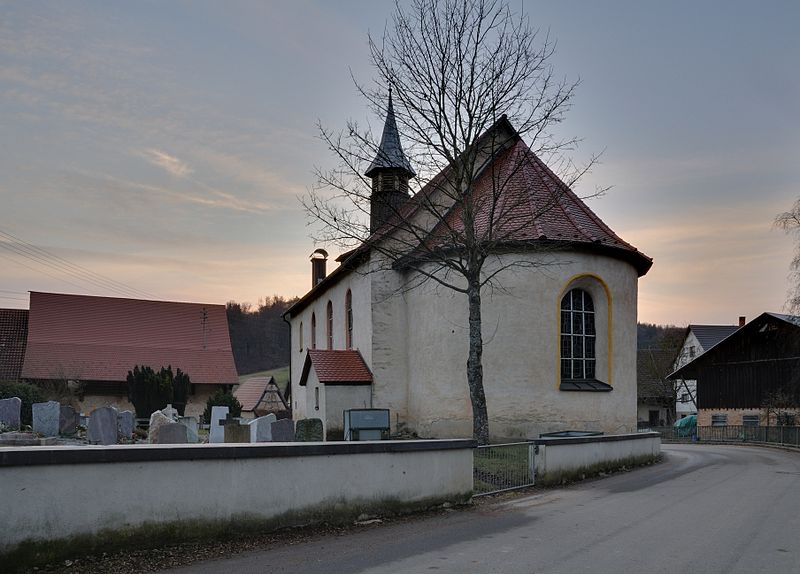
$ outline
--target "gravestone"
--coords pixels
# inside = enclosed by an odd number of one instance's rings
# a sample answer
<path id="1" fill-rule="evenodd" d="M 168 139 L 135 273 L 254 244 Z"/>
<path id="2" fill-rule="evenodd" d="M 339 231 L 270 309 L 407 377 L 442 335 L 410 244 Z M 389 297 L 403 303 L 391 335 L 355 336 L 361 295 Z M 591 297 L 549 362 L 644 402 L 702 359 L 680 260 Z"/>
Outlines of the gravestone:
<path id="1" fill-rule="evenodd" d="M 118 419 L 117 424 L 119 437 L 127 439 L 132 439 L 135 427 L 135 417 L 133 412 L 126 410 L 118 413 Z"/>
<path id="2" fill-rule="evenodd" d="M 72 406 L 62 405 L 60 407 L 59 430 L 59 434 L 71 436 L 75 434 L 80 421 L 80 415 Z"/>
<path id="3" fill-rule="evenodd" d="M 173 421 L 177 420 L 179 414 L 177 410 L 171 406 L 173 404 L 168 404 L 165 408 L 161 409 L 162 413 Z"/>
<path id="4" fill-rule="evenodd" d="M 294 421 L 291 419 L 284 419 L 275 421 L 271 425 L 271 442 L 294 442 L 295 438 L 295 434 Z"/>
<path id="5" fill-rule="evenodd" d="M 188 442 L 187 433 L 187 428 L 185 425 L 175 422 L 168 422 L 162 425 L 161 425 L 157 434 L 155 444 L 185 444 Z"/>
<path id="6" fill-rule="evenodd" d="M 158 436 L 161 427 L 172 422 L 168 417 L 164 415 L 162 411 L 158 410 L 151 414 L 148 431 L 148 442 L 155 445 L 158 441 Z"/>
<path id="7" fill-rule="evenodd" d="M 224 421 L 228 415 L 229 411 L 229 407 L 225 406 L 212 406 L 209 437 L 209 443 L 221 443 L 225 442 L 223 425 L 219 424 L 221 420 Z"/>
<path id="8" fill-rule="evenodd" d="M 60 407 L 59 403 L 55 401 L 49 401 L 42 403 L 35 403 L 32 405 L 33 431 L 46 437 L 50 437 L 57 436 L 59 431 Z"/>
<path id="9" fill-rule="evenodd" d="M 198 419 L 195 417 L 183 416 L 185 417 L 179 417 L 177 422 L 187 427 L 187 439 L 189 443 L 199 443 L 199 436 L 198 431 L 199 427 L 198 423 Z"/>
<path id="10" fill-rule="evenodd" d="M 250 443 L 250 427 L 246 424 L 241 424 L 238 418 L 235 418 L 229 414 L 224 421 L 224 443 Z"/>
<path id="11" fill-rule="evenodd" d="M 295 441 L 300 442 L 307 442 L 324 441 L 324 433 L 322 420 L 318 418 L 300 419 L 296 422 Z"/>
<path id="12" fill-rule="evenodd" d="M 108 406 L 95 409 L 91 414 L 89 418 L 87 438 L 90 444 L 112 445 L 117 443 L 118 433 L 117 425 L 118 423 L 118 412 L 116 408 Z"/>
<path id="13" fill-rule="evenodd" d="M 0 425 L 12 430 L 19 430 L 21 426 L 21 406 L 22 402 L 20 398 L 16 397 L 9 398 L 0 400 Z"/>
<path id="14" fill-rule="evenodd" d="M 250 443 L 269 442 L 272 440 L 272 431 L 271 427 L 272 423 L 276 421 L 276 417 L 273 413 L 268 415 L 254 419 L 248 423 L 250 430 Z"/>

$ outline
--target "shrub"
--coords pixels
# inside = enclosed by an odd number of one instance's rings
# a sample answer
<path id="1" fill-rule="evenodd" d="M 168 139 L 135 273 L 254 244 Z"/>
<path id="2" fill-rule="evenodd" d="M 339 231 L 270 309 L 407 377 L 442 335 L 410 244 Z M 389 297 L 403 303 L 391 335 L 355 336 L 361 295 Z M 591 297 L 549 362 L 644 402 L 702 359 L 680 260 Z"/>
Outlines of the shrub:
<path id="1" fill-rule="evenodd" d="M 137 417 L 148 418 L 155 411 L 163 408 L 173 400 L 173 378 L 171 367 L 167 369 L 161 368 L 160 372 L 155 372 L 150 366 L 136 366 L 133 370 L 128 372 L 127 380 L 128 386 L 128 396 L 135 409 Z"/>
<path id="2" fill-rule="evenodd" d="M 22 402 L 21 413 L 21 421 L 23 425 L 32 425 L 32 404 L 46 401 L 44 395 L 39 387 L 33 384 L 21 383 L 0 383 L 0 399 L 16 397 L 20 398 Z"/>
<path id="3" fill-rule="evenodd" d="M 233 394 L 229 391 L 219 390 L 208 399 L 206 408 L 203 415 L 203 418 L 206 423 L 209 423 L 211 418 L 211 410 L 213 406 L 225 406 L 229 407 L 229 415 L 236 417 L 241 416 L 242 406 Z"/>
<path id="4" fill-rule="evenodd" d="M 178 411 L 181 416 L 183 416 L 185 411 L 185 407 L 188 401 L 190 386 L 191 383 L 189 375 L 183 372 L 178 368 L 173 380 L 173 405 Z"/>

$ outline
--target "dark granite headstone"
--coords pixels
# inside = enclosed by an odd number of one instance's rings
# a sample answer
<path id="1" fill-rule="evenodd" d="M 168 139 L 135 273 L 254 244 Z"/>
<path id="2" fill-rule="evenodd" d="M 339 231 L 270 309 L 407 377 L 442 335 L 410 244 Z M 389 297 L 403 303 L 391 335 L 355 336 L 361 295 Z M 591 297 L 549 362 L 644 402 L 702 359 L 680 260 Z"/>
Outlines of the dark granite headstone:
<path id="1" fill-rule="evenodd" d="M 242 425 L 238 419 L 229 414 L 224 423 L 224 443 L 250 443 L 250 429 L 249 425 Z"/>
<path id="2" fill-rule="evenodd" d="M 53 437 L 59 434 L 60 404 L 56 401 L 49 401 L 42 403 L 34 403 L 32 406 L 32 422 L 33 431 L 46 437 Z"/>
<path id="3" fill-rule="evenodd" d="M 271 425 L 271 442 L 294 442 L 295 438 L 295 434 L 294 421 L 291 419 L 284 419 L 275 421 Z"/>
<path id="4" fill-rule="evenodd" d="M 187 430 L 187 426 L 174 422 L 168 422 L 160 427 L 159 431 L 156 438 L 156 444 L 188 444 Z"/>
<path id="5" fill-rule="evenodd" d="M 87 436 L 90 444 L 112 445 L 117 443 L 118 431 L 118 412 L 116 408 L 112 407 L 102 407 L 94 410 L 91 414 L 89 420 Z"/>
<path id="6" fill-rule="evenodd" d="M 73 435 L 77 432 L 77 428 L 80 421 L 80 415 L 72 406 L 62 405 L 60 409 L 59 430 L 59 434 L 64 435 Z"/>
<path id="7" fill-rule="evenodd" d="M 10 398 L 0 400 L 0 424 L 8 429 L 16 430 L 20 429 L 21 423 L 21 399 L 17 397 L 12 397 Z"/>
<path id="8" fill-rule="evenodd" d="M 323 424 L 321 419 L 317 418 L 312 418 L 308 419 L 301 419 L 296 422 L 295 441 L 300 442 L 309 442 L 322 441 L 324 440 L 323 431 Z"/>

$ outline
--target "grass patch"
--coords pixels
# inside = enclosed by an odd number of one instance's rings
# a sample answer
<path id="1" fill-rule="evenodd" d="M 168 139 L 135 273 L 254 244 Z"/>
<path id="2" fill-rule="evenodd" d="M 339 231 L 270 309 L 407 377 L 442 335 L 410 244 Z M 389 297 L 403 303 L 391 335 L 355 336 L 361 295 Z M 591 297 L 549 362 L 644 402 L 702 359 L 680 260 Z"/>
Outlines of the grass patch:
<path id="1" fill-rule="evenodd" d="M 527 485 L 533 483 L 529 463 L 529 444 L 524 444 L 477 448 L 473 453 L 473 471 L 474 493 L 479 494 Z"/>

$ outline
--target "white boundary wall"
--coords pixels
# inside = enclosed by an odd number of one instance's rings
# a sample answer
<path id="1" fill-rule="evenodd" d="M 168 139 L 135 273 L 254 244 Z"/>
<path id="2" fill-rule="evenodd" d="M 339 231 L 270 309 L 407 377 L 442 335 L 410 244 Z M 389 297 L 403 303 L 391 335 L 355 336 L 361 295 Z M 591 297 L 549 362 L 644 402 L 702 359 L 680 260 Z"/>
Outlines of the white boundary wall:
<path id="1" fill-rule="evenodd" d="M 604 470 L 610 470 L 631 464 L 638 464 L 654 460 L 660 455 L 660 435 L 649 432 L 574 438 L 541 438 L 534 441 L 538 449 L 535 459 L 536 483 L 552 483 L 579 478 L 581 474 L 591 475 Z"/>
<path id="2" fill-rule="evenodd" d="M 181 522 L 226 523 L 237 519 L 263 521 L 283 518 L 290 524 L 292 515 L 301 515 L 304 521 L 338 512 L 347 515 L 387 503 L 402 506 L 416 503 L 454 501 L 468 497 L 472 489 L 472 440 L 390 441 L 355 443 L 277 443 L 258 445 L 136 445 L 101 447 L 40 447 L 0 448 L 0 555 L 24 541 L 45 541 L 153 525 Z"/>

